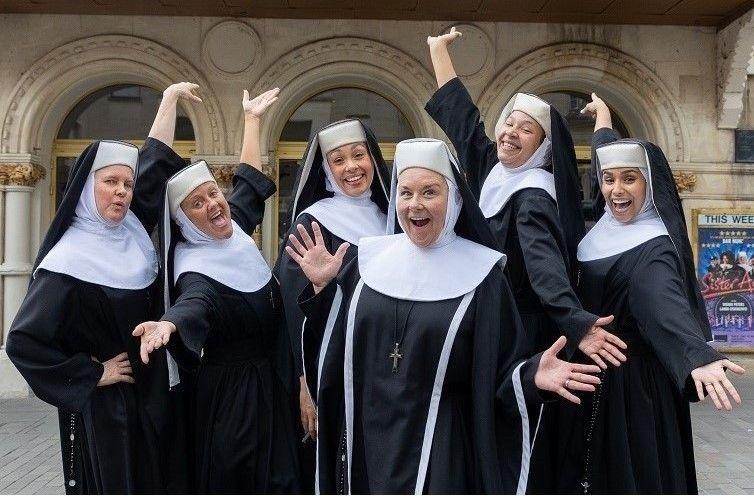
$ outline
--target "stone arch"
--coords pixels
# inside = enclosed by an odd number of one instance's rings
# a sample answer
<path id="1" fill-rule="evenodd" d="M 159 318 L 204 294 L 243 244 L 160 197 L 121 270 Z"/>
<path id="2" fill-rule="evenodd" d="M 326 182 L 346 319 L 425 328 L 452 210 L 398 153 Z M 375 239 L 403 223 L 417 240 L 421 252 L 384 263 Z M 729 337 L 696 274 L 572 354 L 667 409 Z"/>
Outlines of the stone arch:
<path id="1" fill-rule="evenodd" d="M 274 87 L 282 88 L 281 97 L 278 103 L 264 120 L 261 131 L 261 141 L 264 150 L 273 153 L 279 137 L 288 119 L 302 103 L 320 92 L 339 87 L 355 87 L 375 92 L 394 103 L 404 114 L 417 136 L 428 136 L 432 128 L 432 122 L 423 110 L 424 104 L 436 89 L 434 79 L 417 60 L 395 48 L 377 41 L 359 38 L 344 37 L 321 40 L 294 49 L 275 61 L 260 77 L 251 93 L 257 94 Z M 235 149 L 239 149 L 242 137 L 242 125 L 236 134 Z"/>
<path id="2" fill-rule="evenodd" d="M 658 76 L 636 59 L 615 49 L 600 45 L 584 43 L 560 43 L 539 48 L 520 57 L 503 69 L 483 91 L 479 100 L 479 105 L 491 136 L 500 111 L 511 96 L 518 91 L 537 93 L 561 90 L 581 91 L 588 94 L 594 91 L 604 98 L 620 115 L 633 134 L 653 141 L 662 147 L 671 162 L 688 161 L 686 148 L 687 134 L 679 115 L 678 101 Z"/>
<path id="3" fill-rule="evenodd" d="M 225 125 L 218 100 L 203 74 L 176 52 L 151 40 L 125 35 L 103 35 L 81 39 L 56 48 L 33 64 L 24 74 L 14 89 L 2 125 L 2 153 L 29 153 L 34 150 L 40 151 L 42 156 L 48 155 L 51 142 L 64 118 L 76 102 L 91 92 L 108 85 L 124 83 L 139 84 L 161 89 L 176 81 L 193 81 L 202 87 L 203 105 L 185 105 L 185 109 L 195 128 L 198 153 L 223 154 L 227 147 Z"/>
<path id="4" fill-rule="evenodd" d="M 751 10 L 721 31 L 717 34 L 717 48 L 718 118 L 718 128 L 733 129 L 738 127 L 744 108 L 745 93 L 748 75 L 754 74 L 754 10 Z"/>

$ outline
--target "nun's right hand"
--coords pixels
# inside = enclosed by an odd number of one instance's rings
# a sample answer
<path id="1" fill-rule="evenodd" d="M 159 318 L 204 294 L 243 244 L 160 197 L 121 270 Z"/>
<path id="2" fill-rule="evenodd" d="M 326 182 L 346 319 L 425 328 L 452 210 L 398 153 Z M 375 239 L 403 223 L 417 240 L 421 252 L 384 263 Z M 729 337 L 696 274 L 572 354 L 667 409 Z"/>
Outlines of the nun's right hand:
<path id="1" fill-rule="evenodd" d="M 289 237 L 289 244 L 285 249 L 287 254 L 298 264 L 317 292 L 326 286 L 332 279 L 336 277 L 341 268 L 346 251 L 350 245 L 346 243 L 341 244 L 334 254 L 330 254 L 325 246 L 320 227 L 317 222 L 312 222 L 313 240 L 306 229 L 302 224 L 298 224 L 297 228 L 301 241 L 292 233 Z"/>
<path id="2" fill-rule="evenodd" d="M 448 33 L 437 36 L 429 36 L 427 39 L 427 44 L 429 45 L 430 49 L 442 46 L 446 47 L 453 43 L 454 40 L 462 36 L 462 32 L 456 31 L 456 27 L 452 27 Z"/>
<path id="3" fill-rule="evenodd" d="M 150 321 L 137 325 L 132 333 L 133 337 L 141 337 L 140 354 L 142 360 L 146 365 L 149 361 L 149 354 L 170 342 L 169 341 L 171 333 L 176 331 L 176 327 L 172 322 L 166 321 L 160 321 L 158 322 Z"/>
<path id="4" fill-rule="evenodd" d="M 101 387 L 111 385 L 120 382 L 124 382 L 133 384 L 135 382 L 132 376 L 132 368 L 126 352 L 123 352 L 108 360 L 103 363 L 102 364 L 104 368 L 103 373 L 97 385 Z"/>
<path id="5" fill-rule="evenodd" d="M 200 87 L 197 84 L 188 82 L 181 82 L 170 85 L 163 93 L 163 98 L 172 98 L 177 100 L 182 98 L 191 101 L 202 103 L 202 101 L 196 93 Z"/>

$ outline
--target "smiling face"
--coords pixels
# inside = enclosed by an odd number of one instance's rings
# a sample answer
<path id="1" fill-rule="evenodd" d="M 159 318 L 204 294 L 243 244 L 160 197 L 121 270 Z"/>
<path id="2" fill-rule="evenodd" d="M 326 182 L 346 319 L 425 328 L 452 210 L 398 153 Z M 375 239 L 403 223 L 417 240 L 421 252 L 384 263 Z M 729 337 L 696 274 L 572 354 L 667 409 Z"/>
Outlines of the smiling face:
<path id="1" fill-rule="evenodd" d="M 613 168 L 602 172 L 602 179 L 601 190 L 606 202 L 614 216 L 619 222 L 629 222 L 642 210 L 646 196 L 646 181 L 640 171 L 636 168 Z"/>
<path id="2" fill-rule="evenodd" d="M 444 176 L 434 171 L 417 167 L 405 169 L 400 175 L 398 181 L 397 213 L 409 239 L 415 244 L 422 247 L 428 247 L 438 239 L 444 228 L 448 199 L 448 186 Z"/>
<path id="3" fill-rule="evenodd" d="M 133 196 L 134 178 L 133 170 L 125 165 L 112 165 L 96 170 L 94 177 L 94 187 L 96 207 L 100 216 L 109 222 L 120 223 L 126 216 Z"/>
<path id="4" fill-rule="evenodd" d="M 337 184 L 344 193 L 352 197 L 358 197 L 367 191 L 370 187 L 373 179 L 374 171 L 372 160 L 365 143 L 354 143 L 344 145 L 333 150 L 327 154 L 327 160 Z"/>
<path id="5" fill-rule="evenodd" d="M 496 136 L 498 158 L 505 167 L 514 168 L 521 166 L 534 154 L 545 138 L 545 133 L 541 126 L 531 117 L 526 113 L 516 110 L 509 115 L 500 129 Z"/>
<path id="6" fill-rule="evenodd" d="M 229 206 L 222 192 L 214 181 L 207 181 L 196 188 L 181 202 L 180 207 L 192 223 L 205 234 L 215 239 L 227 239 L 232 235 L 233 231 Z"/>

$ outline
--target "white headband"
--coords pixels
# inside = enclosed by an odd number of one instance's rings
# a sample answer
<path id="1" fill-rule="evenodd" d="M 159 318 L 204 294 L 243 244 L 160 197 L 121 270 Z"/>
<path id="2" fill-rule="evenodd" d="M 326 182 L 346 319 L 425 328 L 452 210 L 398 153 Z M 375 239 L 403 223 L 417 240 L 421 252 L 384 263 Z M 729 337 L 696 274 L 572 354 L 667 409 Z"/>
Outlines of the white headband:
<path id="1" fill-rule="evenodd" d="M 171 215 L 175 219 L 177 211 L 180 207 L 181 202 L 195 189 L 202 184 L 209 182 L 216 182 L 206 162 L 203 160 L 190 165 L 179 172 L 168 181 L 167 188 L 167 197 Z"/>

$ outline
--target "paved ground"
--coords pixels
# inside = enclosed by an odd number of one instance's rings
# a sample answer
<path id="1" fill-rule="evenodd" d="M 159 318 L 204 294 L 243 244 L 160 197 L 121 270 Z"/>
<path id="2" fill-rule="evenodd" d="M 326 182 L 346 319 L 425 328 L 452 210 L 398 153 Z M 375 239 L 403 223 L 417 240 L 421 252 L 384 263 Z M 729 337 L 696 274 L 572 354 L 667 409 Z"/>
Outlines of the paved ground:
<path id="1" fill-rule="evenodd" d="M 697 469 L 700 491 L 706 494 L 754 494 L 754 357 L 735 357 L 737 361 L 747 368 L 748 374 L 742 378 L 737 378 L 736 385 L 744 401 L 741 407 L 730 413 L 718 413 L 707 403 L 691 406 L 694 426 Z M 63 485 L 56 410 L 36 398 L 20 400 L 0 400 L 0 494 L 64 494 Z"/>

